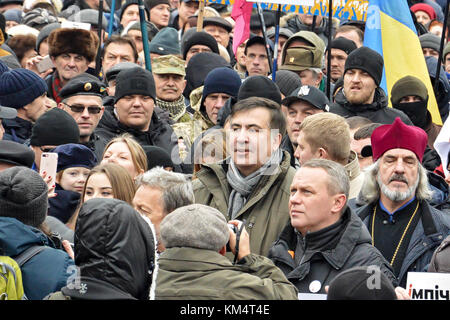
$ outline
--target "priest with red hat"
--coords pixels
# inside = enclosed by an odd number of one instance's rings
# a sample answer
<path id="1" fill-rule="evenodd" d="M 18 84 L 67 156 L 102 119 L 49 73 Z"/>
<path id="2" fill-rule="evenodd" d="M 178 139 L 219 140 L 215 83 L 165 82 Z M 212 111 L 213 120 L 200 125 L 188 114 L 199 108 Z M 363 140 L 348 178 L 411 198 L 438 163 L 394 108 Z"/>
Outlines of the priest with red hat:
<path id="1" fill-rule="evenodd" d="M 366 225 L 372 237 L 372 243 L 384 256 L 390 263 L 399 281 L 400 286 L 406 287 L 407 272 L 426 272 L 430 260 L 435 249 L 450 232 L 450 216 L 432 207 L 429 203 L 432 193 L 428 182 L 426 169 L 422 165 L 423 156 L 427 143 L 427 134 L 420 127 L 406 125 L 398 116 L 392 124 L 383 125 L 375 129 L 371 137 L 372 151 L 374 164 L 367 169 L 364 183 L 359 196 L 359 201 L 364 200 L 366 205 L 358 209 L 357 213 Z"/>

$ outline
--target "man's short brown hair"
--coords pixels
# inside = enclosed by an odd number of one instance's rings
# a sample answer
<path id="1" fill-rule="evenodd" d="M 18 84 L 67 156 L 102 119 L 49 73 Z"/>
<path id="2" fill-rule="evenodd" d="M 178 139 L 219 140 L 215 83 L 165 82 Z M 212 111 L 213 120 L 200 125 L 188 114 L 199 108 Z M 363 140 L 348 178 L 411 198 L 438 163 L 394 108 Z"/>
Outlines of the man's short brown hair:
<path id="1" fill-rule="evenodd" d="M 310 146 L 312 151 L 314 152 L 321 148 L 326 150 L 332 160 L 341 163 L 346 163 L 350 154 L 350 142 L 351 142 L 349 126 L 344 118 L 336 114 L 330 113 L 320 113 L 306 117 L 300 125 L 299 129 L 304 135 L 306 141 Z"/>
<path id="2" fill-rule="evenodd" d="M 138 52 L 135 44 L 133 39 L 131 37 L 127 36 L 111 35 L 113 36 L 108 37 L 104 44 L 102 51 L 102 58 L 103 60 L 107 47 L 112 43 L 123 44 L 127 44 L 131 46 L 133 52 L 134 62 L 138 62 Z"/>
<path id="3" fill-rule="evenodd" d="M 266 108 L 270 113 L 270 129 L 278 129 L 280 134 L 284 135 L 286 131 L 286 121 L 284 115 L 281 110 L 281 106 L 277 103 L 271 100 L 266 98 L 256 97 L 250 97 L 239 101 L 232 107 L 232 111 L 229 118 L 232 118 L 237 112 L 251 110 L 255 108 Z"/>

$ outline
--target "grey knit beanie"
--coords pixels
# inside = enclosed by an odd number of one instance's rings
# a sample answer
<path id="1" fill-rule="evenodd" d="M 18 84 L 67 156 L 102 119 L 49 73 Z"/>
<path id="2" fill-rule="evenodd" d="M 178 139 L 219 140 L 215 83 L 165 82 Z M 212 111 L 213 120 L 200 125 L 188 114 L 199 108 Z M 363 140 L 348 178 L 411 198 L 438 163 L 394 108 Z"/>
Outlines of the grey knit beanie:
<path id="1" fill-rule="evenodd" d="M 419 35 L 419 40 L 422 48 L 430 48 L 438 52 L 440 51 L 440 37 L 437 36 L 431 33 L 427 33 L 420 36 Z"/>
<path id="2" fill-rule="evenodd" d="M 291 93 L 297 88 L 302 86 L 302 84 L 301 79 L 298 74 L 292 71 L 288 70 L 278 70 L 276 73 L 276 78 L 275 82 L 278 86 L 282 94 L 286 97 Z"/>
<path id="3" fill-rule="evenodd" d="M 210 250 L 218 252 L 229 240 L 229 233 L 226 219 L 222 213 L 216 209 L 205 205 L 197 204 L 193 204 L 176 209 L 164 218 L 160 226 L 160 232 L 163 244 L 166 248 L 177 247 L 189 247 Z"/>
<path id="4" fill-rule="evenodd" d="M 44 221 L 46 217 L 48 209 L 48 189 L 47 185 L 38 173 L 28 168 L 20 166 L 16 166 L 0 172 L 0 216 L 16 218 L 23 223 L 35 227 L 39 227 Z"/>

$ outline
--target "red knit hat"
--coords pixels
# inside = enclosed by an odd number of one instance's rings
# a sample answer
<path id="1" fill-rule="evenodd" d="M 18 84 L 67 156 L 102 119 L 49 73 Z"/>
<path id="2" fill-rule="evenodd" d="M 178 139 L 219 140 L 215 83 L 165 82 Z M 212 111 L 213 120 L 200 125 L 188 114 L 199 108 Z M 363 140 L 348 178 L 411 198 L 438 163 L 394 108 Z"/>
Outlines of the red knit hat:
<path id="1" fill-rule="evenodd" d="M 433 7 L 425 3 L 418 3 L 410 7 L 410 10 L 415 13 L 418 11 L 423 11 L 426 13 L 427 13 L 431 20 L 436 19 L 436 13 Z"/>
<path id="2" fill-rule="evenodd" d="M 371 140 L 373 159 L 375 161 L 381 157 L 386 151 L 397 148 L 406 149 L 414 152 L 421 163 L 422 163 L 424 152 L 427 145 L 428 137 L 425 131 L 418 127 L 404 124 L 398 116 L 396 118 L 393 124 L 383 125 L 374 130 L 371 136 Z"/>

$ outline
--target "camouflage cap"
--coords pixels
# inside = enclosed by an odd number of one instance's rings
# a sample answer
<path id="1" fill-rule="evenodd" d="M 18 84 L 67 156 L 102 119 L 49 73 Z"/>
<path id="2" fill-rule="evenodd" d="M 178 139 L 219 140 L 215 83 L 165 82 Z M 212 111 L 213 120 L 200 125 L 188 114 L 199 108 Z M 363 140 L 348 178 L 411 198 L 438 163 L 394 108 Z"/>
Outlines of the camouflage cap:
<path id="1" fill-rule="evenodd" d="M 152 60 L 152 73 L 157 74 L 175 74 L 184 76 L 186 75 L 185 66 L 185 61 L 179 58 L 174 55 L 163 55 Z"/>
<path id="2" fill-rule="evenodd" d="M 322 68 L 322 54 L 318 55 L 315 48 L 307 46 L 299 47 L 291 48 L 287 49 L 285 53 L 284 62 L 279 69 L 281 70 L 302 71 L 311 68 Z"/>

